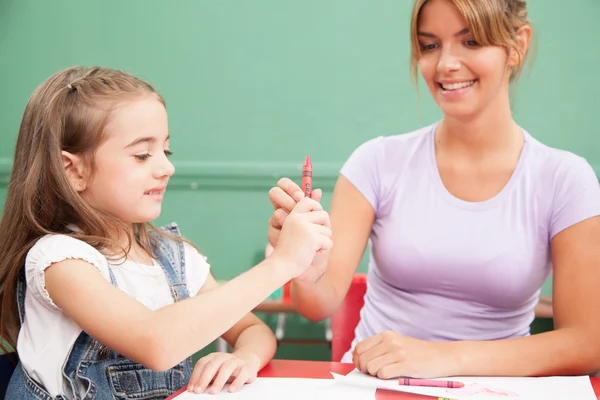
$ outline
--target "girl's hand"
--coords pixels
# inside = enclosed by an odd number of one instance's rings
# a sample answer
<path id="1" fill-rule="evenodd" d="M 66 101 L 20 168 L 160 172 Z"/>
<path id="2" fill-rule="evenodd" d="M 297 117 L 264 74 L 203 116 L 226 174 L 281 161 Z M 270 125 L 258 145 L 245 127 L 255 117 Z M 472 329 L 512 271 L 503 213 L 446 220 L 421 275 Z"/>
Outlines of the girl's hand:
<path id="1" fill-rule="evenodd" d="M 290 273 L 290 279 L 303 275 L 310 267 L 316 254 L 326 252 L 332 247 L 330 222 L 328 213 L 324 211 L 319 203 L 309 198 L 304 198 L 297 203 L 285 220 L 275 249 L 269 258 L 274 259 L 280 258 L 284 263 L 292 266 Z"/>
<path id="2" fill-rule="evenodd" d="M 278 242 L 282 228 L 288 216 L 297 204 L 300 201 L 305 197 L 298 185 L 288 178 L 283 178 L 278 181 L 278 186 L 273 188 L 269 192 L 269 198 L 275 209 L 273 214 L 269 221 L 267 256 L 269 256 Z M 296 281 L 303 281 L 313 283 L 317 281 L 325 272 L 329 256 L 329 249 L 322 249 L 315 254 L 311 264 L 310 268 L 306 269 L 302 274 L 296 277 Z M 311 199 L 319 202 L 322 196 L 322 192 L 319 188 L 311 192 Z"/>
<path id="3" fill-rule="evenodd" d="M 287 217 L 298 202 L 305 197 L 300 187 L 289 178 L 281 178 L 278 182 L 277 186 L 272 188 L 269 192 L 269 198 L 274 208 L 274 212 L 269 221 L 268 240 L 272 247 L 276 247 L 282 227 Z M 322 195 L 321 189 L 316 189 L 311 192 L 310 198 L 320 203 Z"/>
<path id="4" fill-rule="evenodd" d="M 239 356 L 234 353 L 212 353 L 198 360 L 195 366 L 188 384 L 187 390 L 195 393 L 203 393 L 210 385 L 209 394 L 215 394 L 220 392 L 226 383 L 231 383 L 228 390 L 229 392 L 233 392 L 241 388 L 244 384 L 253 382 L 257 377 L 259 362 L 258 357 L 251 355 L 245 356 Z"/>

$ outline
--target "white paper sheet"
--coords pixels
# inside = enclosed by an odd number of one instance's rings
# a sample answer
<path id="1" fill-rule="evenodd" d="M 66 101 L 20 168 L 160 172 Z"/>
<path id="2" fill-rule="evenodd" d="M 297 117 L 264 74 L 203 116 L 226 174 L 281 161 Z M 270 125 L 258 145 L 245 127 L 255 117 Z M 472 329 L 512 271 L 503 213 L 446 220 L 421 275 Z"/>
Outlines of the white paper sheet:
<path id="1" fill-rule="evenodd" d="M 190 400 L 213 399 L 218 400 L 222 399 L 243 400 L 257 399 L 266 400 L 333 400 L 337 399 L 350 400 L 374 400 L 376 388 L 366 387 L 357 387 L 354 385 L 339 385 L 332 379 L 285 378 L 258 378 L 255 382 L 245 385 L 239 390 L 233 393 L 227 393 L 228 384 L 220 393 L 213 395 L 206 393 L 197 394 L 185 392 L 175 397 L 175 400 Z"/>
<path id="2" fill-rule="evenodd" d="M 396 379 L 392 380 L 381 380 L 355 370 L 345 376 L 332 373 L 337 384 L 343 387 L 353 386 L 369 388 L 382 388 L 463 400 L 497 400 L 501 399 L 516 400 L 597 400 L 588 376 L 524 378 L 518 377 L 453 377 L 448 379 L 464 383 L 465 387 L 458 389 L 402 386 L 398 384 Z"/>
<path id="3" fill-rule="evenodd" d="M 238 392 L 227 393 L 228 384 L 219 394 L 213 395 L 207 393 L 197 394 L 185 392 L 175 398 L 175 400 L 227 399 L 240 400 L 258 399 L 265 400 L 374 400 L 376 389 L 381 388 L 462 400 L 597 400 L 588 376 L 570 377 L 521 378 L 505 377 L 452 377 L 451 380 L 459 381 L 465 384 L 465 388 L 457 389 L 401 386 L 394 380 L 381 380 L 355 370 L 346 376 L 331 373 L 334 379 L 284 378 L 258 378 L 255 382 L 243 386 Z"/>

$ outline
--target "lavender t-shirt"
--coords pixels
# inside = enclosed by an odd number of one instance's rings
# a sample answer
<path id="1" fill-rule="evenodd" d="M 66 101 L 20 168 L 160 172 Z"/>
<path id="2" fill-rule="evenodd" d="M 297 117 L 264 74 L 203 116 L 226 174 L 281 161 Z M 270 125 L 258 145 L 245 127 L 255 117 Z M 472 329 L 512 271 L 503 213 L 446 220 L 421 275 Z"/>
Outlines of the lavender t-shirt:
<path id="1" fill-rule="evenodd" d="M 505 187 L 494 198 L 481 202 L 466 202 L 452 195 L 443 185 L 436 164 L 434 138 L 437 123 L 411 133 L 372 139 L 356 149 L 340 171 L 371 204 L 376 215 L 369 241 L 371 251 L 365 300 L 351 349 L 360 341 L 386 330 L 430 341 L 475 340 L 491 340 L 524 336 L 528 335 L 541 287 L 551 271 L 550 241 L 553 236 L 570 226 L 600 213 L 600 186 L 593 170 L 584 159 L 571 153 L 545 146 L 523 130 L 525 143 L 515 170 Z M 351 361 L 351 354 L 347 352 L 341 361 Z"/>

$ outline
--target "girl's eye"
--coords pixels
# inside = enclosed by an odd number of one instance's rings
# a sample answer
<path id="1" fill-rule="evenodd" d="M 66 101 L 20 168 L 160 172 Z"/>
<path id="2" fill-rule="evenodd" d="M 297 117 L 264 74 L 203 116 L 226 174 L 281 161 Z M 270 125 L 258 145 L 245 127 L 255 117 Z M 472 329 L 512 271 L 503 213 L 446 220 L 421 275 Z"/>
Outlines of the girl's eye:
<path id="1" fill-rule="evenodd" d="M 477 47 L 480 45 L 474 40 L 467 40 L 466 42 L 465 40 L 465 45 L 468 47 Z"/>
<path id="2" fill-rule="evenodd" d="M 164 153 L 167 157 L 169 157 L 173 155 L 173 153 L 169 150 L 165 150 Z"/>
<path id="3" fill-rule="evenodd" d="M 135 158 L 141 161 L 145 161 L 146 160 L 150 157 L 151 157 L 151 154 L 147 153 L 143 154 L 141 154 L 133 156 L 135 157 Z"/>

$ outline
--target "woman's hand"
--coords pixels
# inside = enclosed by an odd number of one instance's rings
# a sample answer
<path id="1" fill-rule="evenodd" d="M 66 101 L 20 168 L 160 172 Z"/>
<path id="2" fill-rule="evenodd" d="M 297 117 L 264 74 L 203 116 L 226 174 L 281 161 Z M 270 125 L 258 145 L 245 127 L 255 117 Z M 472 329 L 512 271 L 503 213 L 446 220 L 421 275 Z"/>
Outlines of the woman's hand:
<path id="1" fill-rule="evenodd" d="M 274 212 L 269 221 L 268 239 L 271 246 L 275 247 L 278 241 L 281 229 L 286 218 L 299 201 L 305 197 L 300 187 L 289 178 L 281 178 L 278 182 L 276 187 L 271 188 L 268 195 L 271 202 L 274 208 Z M 310 198 L 320 203 L 322 192 L 320 189 L 315 189 L 311 194 Z"/>
<path id="2" fill-rule="evenodd" d="M 424 341 L 399 334 L 392 331 L 386 331 L 361 341 L 357 344 L 353 352 L 353 364 L 362 372 L 384 379 L 399 377 L 428 378 L 447 376 L 447 362 L 452 362 L 447 355 L 445 360 L 440 347 L 441 343 Z"/>

